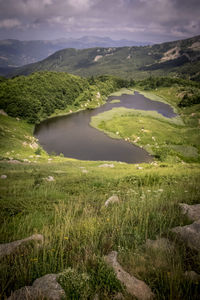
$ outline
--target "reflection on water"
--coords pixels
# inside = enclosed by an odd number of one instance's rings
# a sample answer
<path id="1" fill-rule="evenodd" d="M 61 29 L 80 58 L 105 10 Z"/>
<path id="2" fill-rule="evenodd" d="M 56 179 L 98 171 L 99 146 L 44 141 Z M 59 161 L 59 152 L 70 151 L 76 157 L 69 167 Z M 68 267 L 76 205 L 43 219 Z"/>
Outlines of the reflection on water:
<path id="1" fill-rule="evenodd" d="M 83 160 L 89 160 L 120 161 L 130 163 L 135 163 L 148 162 L 152 160 L 152 157 L 143 149 L 122 140 L 113 139 L 89 125 L 91 117 L 102 112 L 112 109 L 114 107 L 122 107 L 146 110 L 155 110 L 166 117 L 171 117 L 176 116 L 172 109 L 169 105 L 159 102 L 150 100 L 138 93 L 133 94 L 135 95 L 124 95 L 117 97 L 115 96 L 109 97 L 107 103 L 99 108 L 92 110 L 87 110 L 66 116 L 59 117 L 46 120 L 37 126 L 35 131 L 35 135 L 39 140 L 40 143 L 48 153 L 55 152 L 58 154 L 62 153 L 67 157 L 75 158 Z M 120 103 L 109 103 L 114 99 L 120 99 Z"/>

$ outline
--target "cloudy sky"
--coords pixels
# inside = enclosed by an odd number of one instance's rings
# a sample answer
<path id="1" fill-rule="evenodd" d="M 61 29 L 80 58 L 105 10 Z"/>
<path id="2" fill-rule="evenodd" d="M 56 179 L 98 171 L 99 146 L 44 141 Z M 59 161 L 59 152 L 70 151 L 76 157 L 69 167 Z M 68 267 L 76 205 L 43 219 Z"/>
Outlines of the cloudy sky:
<path id="1" fill-rule="evenodd" d="M 200 34 L 200 0 L 0 0 L 0 39 L 13 38 L 22 40 L 43 39 L 51 39 L 75 37 L 79 37 L 87 35 L 94 36 L 108 36 L 114 39 L 119 39 L 123 38 L 136 41 L 155 42 L 160 42 L 185 38 Z"/>

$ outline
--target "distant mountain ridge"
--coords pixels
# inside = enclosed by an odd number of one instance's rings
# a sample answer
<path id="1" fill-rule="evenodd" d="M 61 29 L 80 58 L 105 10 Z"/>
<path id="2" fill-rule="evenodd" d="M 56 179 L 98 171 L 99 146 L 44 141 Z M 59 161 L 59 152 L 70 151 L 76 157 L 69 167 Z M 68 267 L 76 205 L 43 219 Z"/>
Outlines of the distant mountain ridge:
<path id="1" fill-rule="evenodd" d="M 108 37 L 85 36 L 80 38 L 69 38 L 67 39 L 63 38 L 55 40 L 45 40 L 21 41 L 12 39 L 4 40 L 0 40 L 0 67 L 2 68 L 17 67 L 39 61 L 47 57 L 57 51 L 62 49 L 69 48 L 81 49 L 99 47 L 113 47 L 132 46 L 136 46 L 147 45 L 147 43 L 138 42 L 134 41 L 129 41 L 124 39 L 115 41 Z"/>
<path id="2" fill-rule="evenodd" d="M 105 74 L 117 76 L 124 78 L 143 79 L 149 77 L 150 75 L 161 76 L 171 75 L 200 81 L 200 36 L 196 36 L 188 39 L 182 40 L 147 46 L 119 47 L 114 47 L 104 48 L 100 47 L 85 49 L 79 49 L 69 48 L 62 50 L 56 52 L 42 61 L 17 68 L 4 69 L 0 69 L 0 75 L 6 75 L 10 77 L 18 75 L 26 75 L 38 71 L 60 71 L 82 76 L 93 76 Z"/>

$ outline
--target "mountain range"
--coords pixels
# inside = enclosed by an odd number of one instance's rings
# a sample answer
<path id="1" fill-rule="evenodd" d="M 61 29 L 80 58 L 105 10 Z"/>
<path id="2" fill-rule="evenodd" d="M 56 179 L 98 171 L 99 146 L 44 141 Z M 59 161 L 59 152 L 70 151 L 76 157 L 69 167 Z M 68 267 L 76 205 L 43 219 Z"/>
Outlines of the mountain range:
<path id="1" fill-rule="evenodd" d="M 125 78 L 142 79 L 150 76 L 151 75 L 160 76 L 171 75 L 196 80 L 200 80 L 200 36 L 196 36 L 188 39 L 153 45 L 141 46 L 117 47 L 98 47 L 86 49 L 79 49 L 69 48 L 58 51 L 41 61 L 17 68 L 5 69 L 0 69 L 0 74 L 10 76 L 23 75 L 27 75 L 36 71 L 61 71 L 83 76 L 92 76 L 105 74 L 109 74 Z"/>
<path id="2" fill-rule="evenodd" d="M 148 44 L 134 41 L 122 40 L 113 40 L 108 37 L 85 36 L 80 38 L 71 38 L 67 39 L 63 38 L 55 40 L 38 40 L 22 41 L 11 39 L 4 40 L 0 40 L 0 67 L 4 68 L 11 67 L 17 67 L 39 61 L 47 57 L 57 51 L 66 48 L 70 48 L 81 49 L 99 47 L 110 47 L 133 46 L 143 46 Z"/>

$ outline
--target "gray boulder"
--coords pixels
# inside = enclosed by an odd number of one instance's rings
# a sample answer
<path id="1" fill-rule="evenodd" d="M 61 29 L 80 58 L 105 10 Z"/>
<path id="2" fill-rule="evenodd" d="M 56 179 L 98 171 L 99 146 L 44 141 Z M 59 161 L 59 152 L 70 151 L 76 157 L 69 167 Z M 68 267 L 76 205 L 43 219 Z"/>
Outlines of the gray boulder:
<path id="1" fill-rule="evenodd" d="M 109 199 L 106 200 L 105 205 L 106 206 L 110 205 L 108 204 L 119 203 L 119 201 L 120 201 L 118 196 L 116 195 L 111 196 Z"/>
<path id="2" fill-rule="evenodd" d="M 27 286 L 15 291 L 16 292 L 12 293 L 8 300 L 36 300 L 40 299 L 53 300 L 61 300 L 65 296 L 65 292 L 57 281 L 57 279 L 59 276 L 59 274 L 49 274 L 37 279 L 34 281 L 32 286 Z"/>
<path id="3" fill-rule="evenodd" d="M 110 254 L 105 257 L 105 261 L 113 268 L 119 281 L 123 284 L 124 284 L 126 288 L 128 293 L 133 296 L 140 300 L 146 300 L 151 299 L 155 296 L 154 295 L 151 290 L 146 284 L 146 283 L 140 280 L 126 272 L 118 262 L 117 259 L 117 252 L 113 250 Z"/>
<path id="4" fill-rule="evenodd" d="M 197 283 L 200 282 L 200 275 L 198 274 L 194 271 L 186 271 L 184 274 L 186 278 L 193 282 Z"/>
<path id="5" fill-rule="evenodd" d="M 193 205 L 189 205 L 184 203 L 180 203 L 179 205 L 181 209 L 182 214 L 187 216 L 190 220 L 194 221 L 198 221 L 196 220 L 200 219 L 200 204 Z"/>
<path id="6" fill-rule="evenodd" d="M 191 249 L 195 250 L 199 252 L 200 250 L 200 218 L 199 220 L 189 225 L 183 226 L 179 226 L 172 229 L 171 231 L 177 234 L 178 238 L 179 238 Z"/>
<path id="7" fill-rule="evenodd" d="M 35 234 L 27 238 L 20 240 L 15 241 L 10 243 L 0 244 L 0 257 L 6 256 L 16 252 L 20 249 L 20 247 L 31 242 L 35 242 L 36 246 L 39 246 L 44 243 L 43 242 L 44 240 L 43 235 L 39 234 Z"/>

